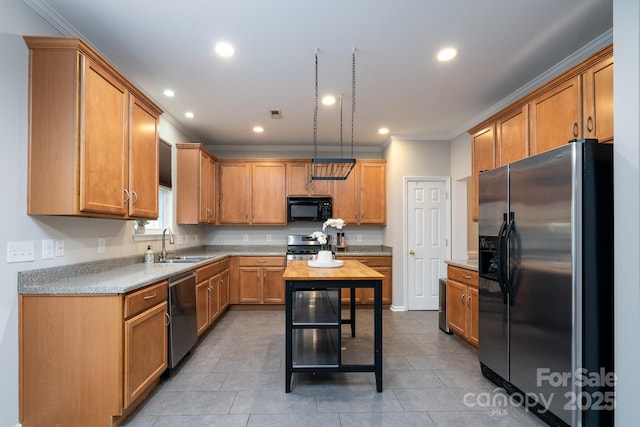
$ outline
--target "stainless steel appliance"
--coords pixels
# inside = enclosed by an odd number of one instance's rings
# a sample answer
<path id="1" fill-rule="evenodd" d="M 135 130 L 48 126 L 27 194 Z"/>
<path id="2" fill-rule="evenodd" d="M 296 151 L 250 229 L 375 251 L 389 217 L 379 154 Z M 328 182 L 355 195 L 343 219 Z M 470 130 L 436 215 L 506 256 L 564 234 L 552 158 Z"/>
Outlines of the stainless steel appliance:
<path id="1" fill-rule="evenodd" d="M 196 298 L 195 288 L 196 284 L 195 273 L 193 271 L 172 277 L 168 280 L 169 292 L 169 337 L 168 341 L 169 353 L 168 358 L 169 368 L 174 368 L 193 347 L 197 341 Z"/>
<path id="2" fill-rule="evenodd" d="M 528 406 L 537 403 L 538 415 L 552 425 L 592 426 L 613 424 L 613 383 L 602 376 L 613 374 L 613 199 L 612 146 L 592 140 L 580 140 L 479 175 L 479 360 L 484 375 L 510 392 L 529 396 Z M 582 374 L 601 379 L 599 383 L 584 381 Z"/>
<path id="3" fill-rule="evenodd" d="M 438 313 L 439 320 L 439 329 L 448 334 L 452 334 L 453 333 L 448 326 L 447 312 L 446 307 L 447 303 L 446 292 L 446 278 L 439 278 L 439 315 Z"/>
<path id="4" fill-rule="evenodd" d="M 290 234 L 287 239 L 287 247 L 286 258 L 287 264 L 293 260 L 308 260 L 315 259 L 322 246 L 316 239 L 304 234 Z"/>
<path id="5" fill-rule="evenodd" d="M 332 197 L 287 197 L 287 222 L 322 222 L 332 217 Z"/>

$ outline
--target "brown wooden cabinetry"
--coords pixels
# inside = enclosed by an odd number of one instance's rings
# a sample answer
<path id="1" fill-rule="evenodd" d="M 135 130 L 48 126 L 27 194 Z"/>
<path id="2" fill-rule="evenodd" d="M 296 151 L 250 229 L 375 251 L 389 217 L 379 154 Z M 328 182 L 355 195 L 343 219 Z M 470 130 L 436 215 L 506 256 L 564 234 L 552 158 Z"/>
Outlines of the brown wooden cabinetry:
<path id="1" fill-rule="evenodd" d="M 474 202 L 472 206 L 472 217 L 476 222 L 478 218 L 478 191 L 479 173 L 484 170 L 493 169 L 495 166 L 495 130 L 493 125 L 492 125 L 477 132 L 472 135 L 472 196 Z"/>
<path id="2" fill-rule="evenodd" d="M 393 287 L 392 284 L 392 256 L 345 256 L 338 254 L 336 258 L 340 260 L 356 260 L 370 267 L 385 276 L 382 280 L 382 303 L 389 306 L 392 302 Z M 374 304 L 374 296 L 373 289 L 369 288 L 357 288 L 355 294 L 355 300 L 357 304 Z M 350 302 L 350 289 L 344 288 L 341 292 L 342 302 L 346 303 Z"/>
<path id="3" fill-rule="evenodd" d="M 125 295 L 19 295 L 20 383 L 20 421 L 24 426 L 39 425 L 75 425 L 112 426 L 112 418 L 121 419 L 131 413 L 151 390 L 166 367 L 168 354 L 166 320 L 168 282 L 164 281 Z"/>
<path id="4" fill-rule="evenodd" d="M 448 265 L 447 271 L 448 275 L 447 284 L 447 314 L 449 326 L 454 333 L 476 347 L 478 346 L 478 275 L 476 271 L 466 269 L 450 265 Z"/>
<path id="5" fill-rule="evenodd" d="M 529 121 L 529 106 L 526 104 L 496 120 L 496 136 L 495 167 L 499 167 L 527 157 L 529 154 L 529 133 L 528 129 Z"/>
<path id="6" fill-rule="evenodd" d="M 585 138 L 596 138 L 601 142 L 612 142 L 613 140 L 613 69 L 613 57 L 607 57 L 586 70 L 583 74 L 583 134 Z"/>
<path id="7" fill-rule="evenodd" d="M 284 162 L 221 161 L 219 165 L 219 224 L 286 224 L 286 167 Z"/>
<path id="8" fill-rule="evenodd" d="M 24 36 L 30 51 L 29 78 L 29 120 L 28 215 L 70 215 L 128 219 L 133 218 L 157 218 L 158 176 L 158 120 L 162 110 L 146 97 L 85 43 L 77 38 Z"/>
<path id="9" fill-rule="evenodd" d="M 176 192 L 177 204 L 176 211 L 178 224 L 216 223 L 216 160 L 201 144 L 187 143 L 176 144 L 177 154 L 177 181 Z"/>
<path id="10" fill-rule="evenodd" d="M 284 304 L 285 284 L 282 278 L 285 268 L 285 257 L 269 257 L 251 256 L 249 257 L 234 257 L 232 260 L 232 270 L 238 279 L 233 281 L 234 285 L 230 297 L 232 304 Z"/>
<path id="11" fill-rule="evenodd" d="M 196 270 L 196 307 L 197 329 L 199 335 L 206 331 L 224 312 L 229 307 L 229 257 L 222 260 L 213 262 L 201 267 Z"/>
<path id="12" fill-rule="evenodd" d="M 335 181 L 333 192 L 333 217 L 342 219 L 349 224 L 377 224 L 384 225 L 386 221 L 386 163 L 382 160 L 364 160 L 357 162 L 347 179 L 342 181 Z"/>
<path id="13" fill-rule="evenodd" d="M 230 303 L 230 259 L 226 258 L 220 261 L 220 269 L 219 292 L 219 296 L 220 312 L 222 313 L 229 307 Z"/>
<path id="14" fill-rule="evenodd" d="M 286 166 L 287 184 L 287 196 L 331 196 L 331 181 L 327 180 L 311 180 L 311 163 L 308 161 L 298 161 L 294 162 L 287 162 Z"/>

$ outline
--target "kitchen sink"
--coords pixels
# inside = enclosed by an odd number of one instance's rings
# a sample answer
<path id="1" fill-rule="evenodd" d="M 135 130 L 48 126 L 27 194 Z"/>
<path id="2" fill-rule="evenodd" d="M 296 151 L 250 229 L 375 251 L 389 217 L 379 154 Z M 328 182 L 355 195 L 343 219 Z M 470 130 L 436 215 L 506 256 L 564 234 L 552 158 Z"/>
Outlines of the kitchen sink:
<path id="1" fill-rule="evenodd" d="M 207 260 L 212 258 L 212 256 L 179 256 L 177 257 L 171 258 L 164 261 L 162 262 L 165 263 L 195 263 Z"/>

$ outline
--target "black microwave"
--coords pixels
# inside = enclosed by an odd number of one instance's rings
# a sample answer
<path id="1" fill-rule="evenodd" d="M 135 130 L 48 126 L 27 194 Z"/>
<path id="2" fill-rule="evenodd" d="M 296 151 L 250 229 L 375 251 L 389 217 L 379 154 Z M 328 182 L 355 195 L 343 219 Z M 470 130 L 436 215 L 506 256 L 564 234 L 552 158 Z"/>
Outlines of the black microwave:
<path id="1" fill-rule="evenodd" d="M 304 221 L 309 222 L 323 222 L 332 217 L 332 197 L 287 197 L 287 222 L 300 222 Z"/>

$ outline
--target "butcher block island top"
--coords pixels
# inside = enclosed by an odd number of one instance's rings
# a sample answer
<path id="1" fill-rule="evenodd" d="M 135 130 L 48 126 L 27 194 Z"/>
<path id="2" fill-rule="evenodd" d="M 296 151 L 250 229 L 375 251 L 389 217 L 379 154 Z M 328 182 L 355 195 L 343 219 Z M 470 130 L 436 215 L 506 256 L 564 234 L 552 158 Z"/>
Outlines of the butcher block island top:
<path id="1" fill-rule="evenodd" d="M 342 280 L 346 281 L 353 280 L 382 280 L 385 276 L 360 262 L 355 260 L 344 260 L 344 265 L 340 267 L 325 268 L 321 267 L 312 267 L 308 265 L 307 261 L 300 260 L 290 262 L 283 275 L 283 280 L 296 281 L 305 281 Z"/>

